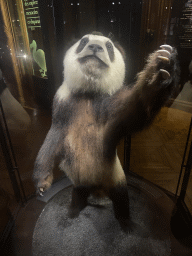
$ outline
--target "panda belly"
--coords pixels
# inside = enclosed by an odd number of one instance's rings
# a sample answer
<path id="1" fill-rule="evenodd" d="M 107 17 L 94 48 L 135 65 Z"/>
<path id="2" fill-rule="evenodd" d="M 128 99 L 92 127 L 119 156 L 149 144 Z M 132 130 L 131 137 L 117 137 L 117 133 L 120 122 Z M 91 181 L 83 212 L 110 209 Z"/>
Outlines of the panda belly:
<path id="1" fill-rule="evenodd" d="M 99 125 L 96 121 L 94 117 L 90 102 L 85 102 L 77 109 L 81 109 L 81 112 L 78 112 L 72 123 L 69 128 L 67 136 L 65 137 L 64 146 L 69 155 L 62 161 L 60 166 L 61 168 L 76 186 L 79 185 L 85 185 L 98 187 L 102 187 L 106 188 L 114 186 L 116 183 L 120 183 L 125 180 L 125 176 L 119 160 L 117 156 L 111 158 L 111 161 L 104 158 L 103 138 L 104 130 L 104 125 Z"/>
<path id="2" fill-rule="evenodd" d="M 95 125 L 90 123 L 86 124 L 87 123 L 81 123 L 81 125 L 77 125 L 70 128 L 68 134 L 65 139 L 65 148 L 67 148 L 68 154 L 70 161 L 66 159 L 66 163 L 69 163 L 65 171 L 69 178 L 73 181 L 75 185 L 83 184 L 89 185 L 87 184 L 93 183 L 90 185 L 96 185 L 94 184 L 100 185 L 105 177 L 108 173 L 111 168 L 111 164 L 105 162 L 103 158 L 102 133 L 102 128 L 99 128 Z M 104 171 L 106 164 L 108 168 L 104 176 Z"/>
<path id="3" fill-rule="evenodd" d="M 73 155 L 72 160 L 65 159 L 61 162 L 60 167 L 66 174 L 76 187 L 77 186 L 82 185 L 101 188 L 104 192 L 108 193 L 108 190 L 113 187 L 126 184 L 126 178 L 118 156 L 116 155 L 112 162 L 110 163 L 103 159 L 103 157 L 99 154 L 92 155 L 91 152 L 84 151 L 85 147 L 78 155 L 76 151 L 75 155 L 72 149 L 71 154 Z"/>

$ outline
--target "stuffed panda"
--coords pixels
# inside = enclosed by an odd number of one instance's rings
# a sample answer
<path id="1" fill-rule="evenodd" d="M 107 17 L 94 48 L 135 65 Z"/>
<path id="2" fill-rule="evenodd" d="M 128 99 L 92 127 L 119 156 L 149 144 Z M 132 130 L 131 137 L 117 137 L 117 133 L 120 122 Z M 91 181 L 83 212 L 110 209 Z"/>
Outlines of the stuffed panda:
<path id="1" fill-rule="evenodd" d="M 40 194 L 50 187 L 53 179 L 53 175 L 52 171 L 56 158 L 60 163 L 60 167 L 66 174 L 73 183 L 72 198 L 69 209 L 69 216 L 73 218 L 79 215 L 80 211 L 87 205 L 87 200 L 90 194 L 107 196 L 112 200 L 115 217 L 126 226 L 130 223 L 129 197 L 128 195 L 126 178 L 118 157 L 116 148 L 120 140 L 125 136 L 141 130 L 150 125 L 156 115 L 171 95 L 178 83 L 179 71 L 176 58 L 177 54 L 175 49 L 168 45 L 161 45 L 160 49 L 151 54 L 143 70 L 138 74 L 134 86 L 129 87 L 124 85 L 125 75 L 125 56 L 124 51 L 119 44 L 100 34 L 94 33 L 85 35 L 68 50 L 64 58 L 64 81 L 56 93 L 53 103 L 52 122 L 51 127 L 39 152 L 35 162 L 33 177 L 36 185 L 37 190 Z"/>

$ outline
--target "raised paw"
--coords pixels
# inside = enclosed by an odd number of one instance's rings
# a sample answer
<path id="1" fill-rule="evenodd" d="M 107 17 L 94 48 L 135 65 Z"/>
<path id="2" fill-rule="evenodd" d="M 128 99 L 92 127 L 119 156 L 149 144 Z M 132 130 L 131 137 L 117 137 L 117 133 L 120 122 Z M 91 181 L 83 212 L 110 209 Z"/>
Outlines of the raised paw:
<path id="1" fill-rule="evenodd" d="M 170 64 L 171 55 L 173 52 L 173 48 L 169 45 L 161 45 L 160 47 L 161 49 L 156 52 L 157 56 L 157 58 L 161 64 L 163 66 L 161 67 L 166 67 L 170 66 L 171 62 Z M 170 73 L 165 69 L 164 68 L 160 68 L 159 71 L 161 74 L 163 79 L 167 80 L 168 79 L 171 77 Z"/>
<path id="2" fill-rule="evenodd" d="M 178 96 L 179 88 L 179 80 L 180 70 L 177 58 L 177 53 L 176 49 L 168 45 L 162 45 L 159 50 L 156 51 L 149 55 L 147 62 L 144 68 L 138 75 L 138 81 L 137 79 L 138 88 L 141 88 L 142 95 L 142 99 L 146 108 L 147 118 L 154 118 L 156 114 L 160 111 L 161 107 L 165 105 L 168 100 L 172 97 L 175 97 L 176 93 Z"/>

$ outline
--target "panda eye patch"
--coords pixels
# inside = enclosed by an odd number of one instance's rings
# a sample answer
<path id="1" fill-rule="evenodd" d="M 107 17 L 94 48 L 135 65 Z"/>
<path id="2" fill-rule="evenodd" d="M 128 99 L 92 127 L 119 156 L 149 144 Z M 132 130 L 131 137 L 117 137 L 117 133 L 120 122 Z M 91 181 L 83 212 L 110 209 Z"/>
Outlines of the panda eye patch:
<path id="1" fill-rule="evenodd" d="M 84 38 L 80 41 L 78 48 L 77 46 L 77 48 L 76 53 L 80 53 L 84 48 L 89 41 L 89 39 L 90 38 L 86 37 Z"/>
<path id="2" fill-rule="evenodd" d="M 84 45 L 88 43 L 89 39 L 87 38 L 83 38 L 80 43 L 80 44 Z"/>
<path id="3" fill-rule="evenodd" d="M 106 46 L 109 56 L 109 57 L 112 62 L 114 59 L 114 51 L 112 43 L 108 41 L 107 43 L 106 41 Z"/>
<path id="4" fill-rule="evenodd" d="M 113 47 L 111 43 L 109 42 L 107 42 L 106 45 L 107 48 L 110 49 Z"/>

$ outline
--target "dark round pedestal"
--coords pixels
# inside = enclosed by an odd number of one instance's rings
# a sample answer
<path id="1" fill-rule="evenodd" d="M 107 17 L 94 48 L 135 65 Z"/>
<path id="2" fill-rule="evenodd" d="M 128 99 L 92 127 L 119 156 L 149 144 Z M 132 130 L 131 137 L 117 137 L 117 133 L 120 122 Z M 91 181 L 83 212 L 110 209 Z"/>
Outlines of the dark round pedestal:
<path id="1" fill-rule="evenodd" d="M 33 256 L 47 256 L 56 255 L 60 256 L 64 255 L 77 256 L 122 256 L 126 255 L 133 256 L 167 256 L 171 255 L 171 246 L 169 234 L 169 223 L 163 212 L 156 204 L 154 199 L 148 196 L 140 190 L 134 187 L 129 186 L 128 188 L 130 199 L 131 218 L 135 224 L 132 232 L 128 234 L 123 231 L 114 216 L 112 202 L 107 198 L 100 200 L 90 197 L 89 204 L 80 214 L 78 218 L 73 219 L 69 219 L 67 215 L 68 207 L 71 197 L 71 187 L 64 189 L 55 195 L 47 204 L 38 219 L 33 234 Z"/>

